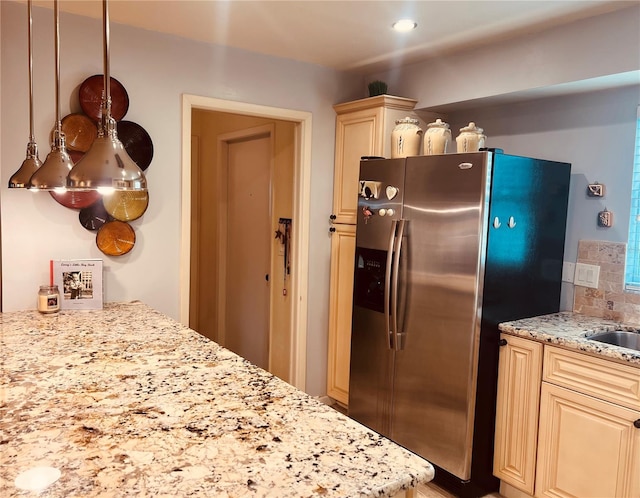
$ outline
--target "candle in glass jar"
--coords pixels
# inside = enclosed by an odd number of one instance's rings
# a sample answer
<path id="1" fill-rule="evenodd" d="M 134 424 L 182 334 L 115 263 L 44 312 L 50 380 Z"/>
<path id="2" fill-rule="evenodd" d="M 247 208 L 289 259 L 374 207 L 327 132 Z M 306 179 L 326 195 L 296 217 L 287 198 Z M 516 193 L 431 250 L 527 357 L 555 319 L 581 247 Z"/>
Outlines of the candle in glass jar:
<path id="1" fill-rule="evenodd" d="M 54 313 L 59 311 L 60 307 L 60 295 L 57 285 L 41 285 L 39 289 L 37 307 L 38 311 L 42 313 Z"/>

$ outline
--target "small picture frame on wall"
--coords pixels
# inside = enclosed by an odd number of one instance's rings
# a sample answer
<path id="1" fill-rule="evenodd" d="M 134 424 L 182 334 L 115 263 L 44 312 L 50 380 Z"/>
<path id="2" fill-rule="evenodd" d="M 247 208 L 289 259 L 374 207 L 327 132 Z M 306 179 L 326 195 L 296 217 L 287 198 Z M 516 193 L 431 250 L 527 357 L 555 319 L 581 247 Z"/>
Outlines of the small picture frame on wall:
<path id="1" fill-rule="evenodd" d="M 64 310 L 94 310 L 103 308 L 103 261 L 99 259 L 76 259 L 72 260 L 52 260 L 53 281 L 58 287 L 60 294 L 60 308 Z"/>

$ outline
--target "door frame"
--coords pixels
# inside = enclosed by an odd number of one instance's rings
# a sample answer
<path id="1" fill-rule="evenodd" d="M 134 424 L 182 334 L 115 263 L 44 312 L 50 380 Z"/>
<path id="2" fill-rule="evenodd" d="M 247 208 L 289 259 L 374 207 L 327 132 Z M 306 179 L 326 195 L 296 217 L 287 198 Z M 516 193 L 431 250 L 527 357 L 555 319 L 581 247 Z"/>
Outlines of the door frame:
<path id="1" fill-rule="evenodd" d="M 295 123 L 293 216 L 294 222 L 291 245 L 291 262 L 294 269 L 291 282 L 292 314 L 291 321 L 292 325 L 290 351 L 290 383 L 301 390 L 305 390 L 306 380 L 306 358 L 308 295 L 308 258 L 309 236 L 312 117 L 311 112 L 272 107 L 187 94 L 182 94 L 182 105 L 181 237 L 180 252 L 180 321 L 185 327 L 189 325 L 191 250 L 191 123 L 193 109 L 216 111 L 288 121 Z"/>
<path id="2" fill-rule="evenodd" d="M 274 137 L 275 127 L 273 123 L 222 134 L 217 137 L 218 147 L 217 169 L 218 189 L 217 194 L 218 200 L 217 204 L 218 216 L 218 234 L 217 238 L 218 250 L 217 272 L 218 276 L 217 309 L 217 341 L 224 346 L 226 342 L 226 319 L 227 251 L 228 207 L 228 176 L 229 172 L 228 155 L 229 143 L 239 140 L 255 138 L 265 136 L 269 138 L 269 183 L 268 187 L 269 207 L 268 217 L 271 224 L 273 205 L 272 190 Z M 273 330 L 272 323 L 272 303 L 271 288 L 269 284 L 269 305 L 268 344 L 271 345 L 271 338 Z M 269 244 L 269 275 L 273 275 L 273 260 L 271 252 L 271 244 Z M 270 371 L 272 366 L 271 357 L 271 348 L 268 349 L 268 367 Z"/>

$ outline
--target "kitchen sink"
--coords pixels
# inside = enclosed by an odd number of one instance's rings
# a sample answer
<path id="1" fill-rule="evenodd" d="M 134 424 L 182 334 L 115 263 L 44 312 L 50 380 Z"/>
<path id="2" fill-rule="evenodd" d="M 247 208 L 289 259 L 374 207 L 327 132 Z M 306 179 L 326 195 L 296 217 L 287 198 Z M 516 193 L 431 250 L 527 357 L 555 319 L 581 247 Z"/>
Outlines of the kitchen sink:
<path id="1" fill-rule="evenodd" d="M 640 351 L 640 333 L 636 332 L 617 330 L 619 331 L 612 331 L 597 333 L 586 338 L 587 339 L 623 347 Z"/>

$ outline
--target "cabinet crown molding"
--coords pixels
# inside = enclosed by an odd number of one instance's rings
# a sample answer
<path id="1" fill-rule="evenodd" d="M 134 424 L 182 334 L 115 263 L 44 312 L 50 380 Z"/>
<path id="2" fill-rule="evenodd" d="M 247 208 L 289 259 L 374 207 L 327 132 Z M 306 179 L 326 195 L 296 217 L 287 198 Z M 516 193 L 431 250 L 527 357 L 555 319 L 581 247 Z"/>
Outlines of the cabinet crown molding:
<path id="1" fill-rule="evenodd" d="M 333 108 L 337 114 L 342 114 L 355 111 L 377 107 L 382 107 L 390 109 L 406 110 L 409 111 L 414 109 L 417 102 L 417 100 L 407 98 L 388 95 L 386 94 L 334 105 Z"/>

